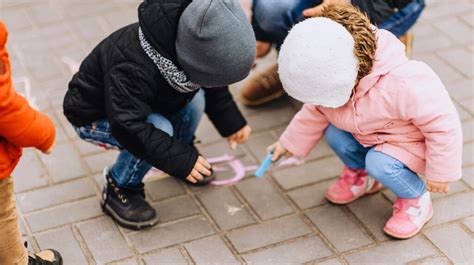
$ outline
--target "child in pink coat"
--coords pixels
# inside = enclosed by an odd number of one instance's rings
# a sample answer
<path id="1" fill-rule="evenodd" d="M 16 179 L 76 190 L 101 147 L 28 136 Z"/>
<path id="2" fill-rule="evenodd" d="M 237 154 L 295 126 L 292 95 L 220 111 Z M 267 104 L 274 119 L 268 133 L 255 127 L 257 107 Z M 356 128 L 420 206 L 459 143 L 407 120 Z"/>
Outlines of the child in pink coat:
<path id="1" fill-rule="evenodd" d="M 397 195 L 392 216 L 384 226 L 385 233 L 397 238 L 409 238 L 417 234 L 433 215 L 430 192 L 448 193 L 449 183 L 461 178 L 462 131 L 458 114 L 448 94 L 438 76 L 424 63 L 406 59 L 403 44 L 391 33 L 371 26 L 368 19 L 355 8 L 348 6 L 331 6 L 324 11 L 321 17 L 308 19 L 293 28 L 282 46 L 279 58 L 279 74 L 286 92 L 291 96 L 305 103 L 277 142 L 268 148 L 273 151 L 273 159 L 277 160 L 283 155 L 306 156 L 324 135 L 332 148 L 344 163 L 345 167 L 339 178 L 327 191 L 326 198 L 336 204 L 347 204 L 365 195 L 380 191 L 382 184 Z M 369 185 L 368 174 L 375 179 L 374 183 Z M 418 174 L 426 176 L 426 183 L 420 178 Z"/>

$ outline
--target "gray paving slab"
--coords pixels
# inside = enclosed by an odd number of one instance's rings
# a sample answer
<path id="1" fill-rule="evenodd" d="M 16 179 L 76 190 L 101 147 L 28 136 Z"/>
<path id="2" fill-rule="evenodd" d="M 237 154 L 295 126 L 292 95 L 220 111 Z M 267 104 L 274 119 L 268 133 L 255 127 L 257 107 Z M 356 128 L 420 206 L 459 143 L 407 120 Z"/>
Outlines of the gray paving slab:
<path id="1" fill-rule="evenodd" d="M 179 249 L 175 248 L 169 248 L 171 249 L 166 249 L 161 251 L 157 253 L 146 255 L 144 256 L 144 260 L 147 265 L 162 264 L 184 265 L 187 265 L 188 263 L 185 258 L 182 254 Z"/>
<path id="2" fill-rule="evenodd" d="M 292 216 L 273 220 L 268 222 L 247 227 L 235 230 L 227 234 L 227 236 L 236 249 L 240 253 L 266 246 L 311 233 L 310 229 L 302 220 L 302 219 L 296 216 Z"/>
<path id="3" fill-rule="evenodd" d="M 271 248 L 260 251 L 255 253 L 244 255 L 244 259 L 249 265 L 253 264 L 257 265 L 270 264 L 268 265 L 277 264 L 301 264 L 332 255 L 331 251 L 319 237 L 309 237 L 300 240 L 284 244 Z"/>
<path id="4" fill-rule="evenodd" d="M 426 232 L 426 236 L 455 264 L 470 264 L 474 263 L 474 252 L 473 248 L 474 244 L 474 239 L 465 231 L 457 224 L 451 224 L 449 225 L 434 229 Z M 451 240 L 446 240 L 448 238 Z"/>
<path id="5" fill-rule="evenodd" d="M 227 265 L 231 265 L 242 264 L 234 255 L 229 248 L 219 236 L 210 236 L 212 237 L 205 238 L 188 243 L 184 245 L 187 251 L 190 255 L 194 262 L 198 265 L 211 265 L 213 264 L 218 265 L 223 264 Z"/>
<path id="6" fill-rule="evenodd" d="M 100 264 L 106 263 L 131 257 L 133 255 L 133 251 L 127 245 L 124 238 L 118 229 L 116 224 L 108 217 L 101 217 L 101 218 L 88 221 L 77 225 L 77 227 L 85 242 L 90 250 L 95 261 Z M 109 242 L 106 244 L 103 242 Z"/>
<path id="7" fill-rule="evenodd" d="M 211 226 L 207 222 L 205 218 L 200 216 L 187 219 L 175 223 L 159 226 L 155 228 L 138 232 L 129 236 L 130 241 L 140 253 L 143 253 L 175 245 L 181 243 L 197 239 L 214 234 L 215 232 Z"/>
<path id="8" fill-rule="evenodd" d="M 60 252 L 64 260 L 64 264 L 79 265 L 86 264 L 87 260 L 75 236 L 74 235 L 70 226 L 68 226 L 61 228 L 57 229 L 40 234 L 35 237 L 41 249 L 53 248 Z"/>

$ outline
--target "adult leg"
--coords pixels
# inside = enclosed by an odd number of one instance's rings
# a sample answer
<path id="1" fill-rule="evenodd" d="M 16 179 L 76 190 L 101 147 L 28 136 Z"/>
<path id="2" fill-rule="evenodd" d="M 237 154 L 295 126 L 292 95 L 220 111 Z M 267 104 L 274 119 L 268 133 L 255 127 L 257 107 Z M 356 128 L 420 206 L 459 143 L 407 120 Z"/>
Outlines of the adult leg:
<path id="1" fill-rule="evenodd" d="M 321 0 L 308 0 L 304 1 L 298 0 L 281 0 L 277 1 L 271 0 L 253 0 L 253 14 L 252 23 L 256 36 L 257 40 L 265 41 L 273 43 L 279 48 L 288 34 L 289 30 L 297 23 L 304 19 L 302 12 L 306 9 L 317 5 L 321 3 Z"/>
<path id="2" fill-rule="evenodd" d="M 425 6 L 424 0 L 413 0 L 411 3 L 400 9 L 394 14 L 385 21 L 380 24 L 379 27 L 390 31 L 400 39 L 404 43 L 405 47 L 406 55 L 410 57 L 412 49 L 413 43 L 413 34 L 409 31 L 415 23 L 423 10 Z"/>
<path id="3" fill-rule="evenodd" d="M 413 26 L 419 17 L 423 10 L 425 6 L 424 0 L 414 0 L 404 7 L 400 9 L 386 20 L 378 25 L 378 27 L 388 30 L 398 37 L 400 37 L 406 33 L 407 33 L 409 29 Z"/>
<path id="4" fill-rule="evenodd" d="M 321 0 L 277 0 L 254 0 L 253 5 L 253 14 L 252 23 L 255 34 L 258 41 L 257 51 L 259 56 L 263 56 L 270 50 L 270 46 L 262 42 L 274 43 L 278 51 L 292 26 L 304 19 L 302 15 L 302 11 L 307 8 L 314 6 L 322 2 Z M 258 106 L 272 101 L 279 98 L 285 94 L 277 72 L 277 65 L 276 63 L 265 70 L 249 79 L 240 90 L 240 100 L 244 105 L 251 106 Z"/>

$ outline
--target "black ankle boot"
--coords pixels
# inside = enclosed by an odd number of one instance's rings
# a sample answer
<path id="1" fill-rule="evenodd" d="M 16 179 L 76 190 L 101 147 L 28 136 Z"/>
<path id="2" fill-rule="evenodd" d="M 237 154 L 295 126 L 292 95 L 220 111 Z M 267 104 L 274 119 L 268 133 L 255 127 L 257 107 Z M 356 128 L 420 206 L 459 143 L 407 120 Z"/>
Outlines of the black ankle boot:
<path id="1" fill-rule="evenodd" d="M 120 225 L 127 228 L 135 230 L 139 230 L 153 226 L 157 223 L 158 217 L 154 209 L 145 199 L 144 186 L 142 183 L 140 187 L 132 188 L 120 188 L 115 182 L 108 172 L 106 175 L 106 183 L 102 193 L 101 205 L 103 212 L 109 215 Z"/>

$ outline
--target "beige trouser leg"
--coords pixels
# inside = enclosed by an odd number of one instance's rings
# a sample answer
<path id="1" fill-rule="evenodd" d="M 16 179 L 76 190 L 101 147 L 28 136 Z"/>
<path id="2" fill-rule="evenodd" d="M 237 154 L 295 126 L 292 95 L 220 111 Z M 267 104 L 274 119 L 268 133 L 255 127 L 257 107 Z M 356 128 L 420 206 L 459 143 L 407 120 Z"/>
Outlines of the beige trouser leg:
<path id="1" fill-rule="evenodd" d="M 0 264 L 14 264 L 23 265 L 27 264 L 27 253 L 22 241 L 18 221 L 15 201 L 13 194 L 13 181 L 11 176 L 3 180 L 0 180 Z"/>

